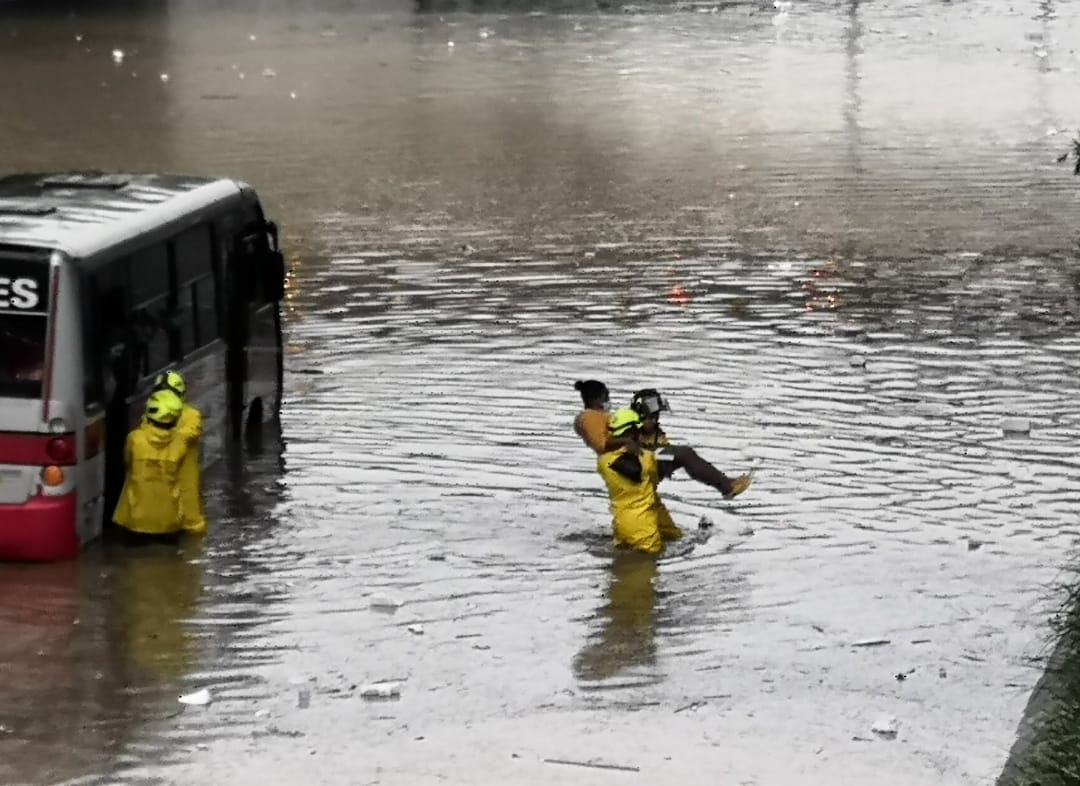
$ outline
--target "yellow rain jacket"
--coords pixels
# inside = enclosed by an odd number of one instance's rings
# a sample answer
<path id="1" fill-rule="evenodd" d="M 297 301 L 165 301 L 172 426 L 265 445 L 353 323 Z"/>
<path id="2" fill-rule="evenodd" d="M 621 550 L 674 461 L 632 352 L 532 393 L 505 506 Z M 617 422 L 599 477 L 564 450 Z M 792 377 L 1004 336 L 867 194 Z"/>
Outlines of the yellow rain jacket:
<path id="1" fill-rule="evenodd" d="M 660 448 L 667 447 L 671 445 L 670 441 L 662 429 L 656 429 L 658 430 L 651 434 L 642 433 L 641 438 L 643 447 L 654 451 Z"/>
<path id="2" fill-rule="evenodd" d="M 206 530 L 206 522 L 202 506 L 201 485 L 201 465 L 199 447 L 202 431 L 202 415 L 198 409 L 185 403 L 175 430 L 179 437 L 187 443 L 189 449 L 181 465 L 180 475 L 181 510 L 183 518 L 183 529 L 190 534 L 203 534 Z M 141 423 L 148 424 L 145 415 Z"/>
<path id="3" fill-rule="evenodd" d="M 203 510 L 201 492 L 201 459 L 199 446 L 202 430 L 202 416 L 199 410 L 192 406 L 185 404 L 176 429 L 180 436 L 187 440 L 189 448 L 180 468 L 181 511 L 183 518 L 183 527 L 188 533 L 199 534 L 206 532 L 206 522 Z"/>
<path id="4" fill-rule="evenodd" d="M 636 456 L 625 448 L 599 455 L 597 462 L 597 470 L 605 482 L 609 493 L 615 544 L 651 554 L 658 554 L 662 549 L 664 541 L 681 538 L 683 533 L 674 523 L 658 494 L 659 470 L 654 452 L 643 450 Z"/>
<path id="5" fill-rule="evenodd" d="M 166 430 L 145 422 L 129 433 L 125 447 L 125 459 L 126 475 L 124 485 L 113 518 L 115 523 L 131 531 L 146 534 L 167 534 L 182 531 L 184 523 L 181 507 L 180 469 L 189 449 L 188 441 L 175 428 Z"/>

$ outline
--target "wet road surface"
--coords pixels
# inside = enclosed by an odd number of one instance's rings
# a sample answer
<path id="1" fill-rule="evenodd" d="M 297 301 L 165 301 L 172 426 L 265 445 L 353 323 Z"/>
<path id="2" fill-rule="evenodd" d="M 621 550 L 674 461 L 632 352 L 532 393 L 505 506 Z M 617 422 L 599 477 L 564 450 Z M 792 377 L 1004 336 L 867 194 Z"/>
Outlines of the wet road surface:
<path id="1" fill-rule="evenodd" d="M 183 784 L 609 782 L 779 782 L 988 783 L 1000 773 L 1050 642 L 1059 573 L 1075 542 L 1079 286 L 1072 257 L 1078 185 L 1057 163 L 1075 123 L 1076 9 L 1059 4 L 926 4 L 890 7 L 803 3 L 782 14 L 770 6 L 569 16 L 183 12 L 132 21 L 69 19 L 8 22 L 0 97 L 23 111 L 0 115 L 8 167 L 104 166 L 232 173 L 254 182 L 281 223 L 290 254 L 287 379 L 281 429 L 245 467 L 229 463 L 206 479 L 212 535 L 180 553 L 90 554 L 76 566 L 2 568 L 0 660 L 0 783 Z M 656 566 L 611 560 L 605 497 L 587 451 L 572 434 L 575 378 L 602 377 L 622 401 L 643 384 L 663 387 L 674 406 L 666 430 L 730 471 L 755 468 L 755 486 L 733 503 L 682 477 L 663 492 L 689 537 Z M 399 699 L 368 701 L 361 689 L 374 681 L 400 681 Z M 180 705 L 176 697 L 206 687 L 214 700 L 204 708 Z M 891 741 L 870 731 L 887 714 L 900 723 Z M 1030 419 L 1030 434 L 1003 433 L 1010 416 Z M 55 103 L 36 101 L 35 79 L 54 85 Z M 591 769 L 548 759 L 625 767 Z"/>

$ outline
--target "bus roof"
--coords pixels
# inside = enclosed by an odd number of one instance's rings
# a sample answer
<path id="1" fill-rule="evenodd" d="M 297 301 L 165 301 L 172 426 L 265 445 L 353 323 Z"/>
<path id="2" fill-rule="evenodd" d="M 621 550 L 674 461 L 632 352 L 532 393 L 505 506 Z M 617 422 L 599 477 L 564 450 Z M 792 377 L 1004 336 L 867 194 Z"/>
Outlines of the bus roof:
<path id="1" fill-rule="evenodd" d="M 0 245 L 16 245 L 60 250 L 75 258 L 85 258 L 168 222 L 239 193 L 244 184 L 232 180 L 170 174 L 137 174 L 78 171 L 74 172 L 17 174 L 0 177 Z"/>

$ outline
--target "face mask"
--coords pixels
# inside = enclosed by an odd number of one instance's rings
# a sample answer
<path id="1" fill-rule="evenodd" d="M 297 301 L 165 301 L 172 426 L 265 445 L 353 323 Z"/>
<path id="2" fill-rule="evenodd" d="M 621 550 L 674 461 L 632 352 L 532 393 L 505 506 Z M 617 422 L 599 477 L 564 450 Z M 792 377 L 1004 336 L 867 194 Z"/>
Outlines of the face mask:
<path id="1" fill-rule="evenodd" d="M 663 411 L 670 411 L 666 401 L 662 395 L 658 395 L 649 396 L 641 399 L 641 403 L 650 414 L 658 414 Z"/>

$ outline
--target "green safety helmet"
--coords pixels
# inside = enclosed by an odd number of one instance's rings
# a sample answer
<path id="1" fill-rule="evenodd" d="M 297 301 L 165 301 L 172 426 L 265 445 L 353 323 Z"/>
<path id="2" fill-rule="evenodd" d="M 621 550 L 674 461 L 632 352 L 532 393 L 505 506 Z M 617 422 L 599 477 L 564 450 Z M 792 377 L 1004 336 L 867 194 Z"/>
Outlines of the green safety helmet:
<path id="1" fill-rule="evenodd" d="M 186 397 L 186 383 L 184 378 L 179 372 L 171 370 L 157 375 L 154 381 L 154 391 L 167 390 L 173 392 L 182 400 Z"/>
<path id="2" fill-rule="evenodd" d="M 631 409 L 624 408 L 613 413 L 609 420 L 609 429 L 612 435 L 618 437 L 624 436 L 632 430 L 639 429 L 642 423 L 638 413 Z"/>
<path id="3" fill-rule="evenodd" d="M 165 389 L 154 391 L 147 400 L 146 413 L 147 420 L 154 425 L 164 428 L 171 428 L 177 423 L 183 410 L 184 403 L 175 392 Z"/>
<path id="4" fill-rule="evenodd" d="M 635 393 L 629 406 L 643 418 L 653 416 L 657 416 L 662 412 L 670 412 L 670 408 L 666 399 L 657 389 L 642 389 Z"/>

